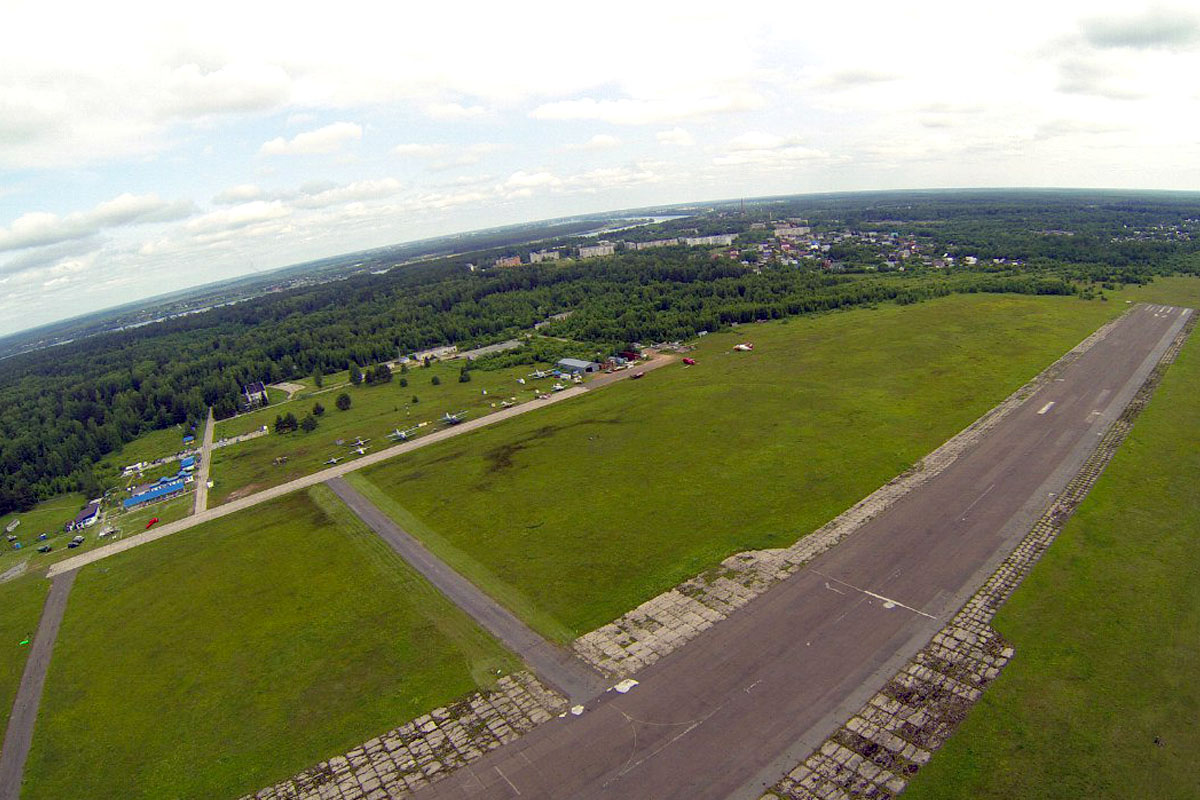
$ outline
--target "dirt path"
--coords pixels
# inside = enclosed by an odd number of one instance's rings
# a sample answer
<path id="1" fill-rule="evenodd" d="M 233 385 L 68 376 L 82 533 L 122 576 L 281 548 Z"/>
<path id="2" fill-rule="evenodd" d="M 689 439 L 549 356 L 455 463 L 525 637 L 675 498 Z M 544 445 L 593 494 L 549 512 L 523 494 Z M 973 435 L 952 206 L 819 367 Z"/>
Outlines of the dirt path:
<path id="1" fill-rule="evenodd" d="M 73 571 L 56 576 L 49 592 L 13 707 L 0 756 L 0 800 L 19 800 L 23 770 L 31 744 L 39 705 L 52 652 L 65 611 L 69 594 L 77 573 Z"/>

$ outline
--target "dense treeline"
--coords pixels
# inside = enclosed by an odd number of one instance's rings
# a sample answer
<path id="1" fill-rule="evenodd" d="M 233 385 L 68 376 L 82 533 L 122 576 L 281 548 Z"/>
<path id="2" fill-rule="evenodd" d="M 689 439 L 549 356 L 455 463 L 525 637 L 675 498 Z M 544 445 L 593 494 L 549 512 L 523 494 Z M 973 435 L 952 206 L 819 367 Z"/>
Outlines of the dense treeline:
<path id="1" fill-rule="evenodd" d="M 468 272 L 462 257 L 278 293 L 141 328 L 103 335 L 0 361 L 0 513 L 27 508 L 39 499 L 67 490 L 98 491 L 91 466 L 144 431 L 201 420 L 211 405 L 219 418 L 236 412 L 242 385 L 254 381 L 273 382 L 371 365 L 428 346 L 454 342 L 464 347 L 507 339 L 564 310 L 575 312 L 542 328 L 542 333 L 570 341 L 542 346 L 543 354 L 592 352 L 634 341 L 672 340 L 734 324 L 881 302 L 910 303 L 955 292 L 1073 293 L 1082 281 L 1140 281 L 1156 271 L 1195 270 L 1198 262 L 1192 241 L 1154 240 L 1132 251 L 1117 241 L 1108 250 L 1095 244 L 1112 230 L 1069 236 L 1045 233 L 1048 224 L 1063 225 L 1061 208 L 1043 218 L 1026 207 L 1023 225 L 1012 222 L 1020 204 L 946 203 L 942 200 L 902 210 L 873 205 L 856 213 L 929 229 L 940 213 L 958 247 L 979 253 L 1039 253 L 1039 260 L 1022 268 L 984 264 L 973 270 L 885 273 L 786 268 L 757 270 L 700 249 L 670 247 L 584 261 L 538 264 L 515 269 Z M 707 219 L 664 222 L 661 232 L 684 226 L 707 231 L 720 227 Z M 519 351 L 482 359 L 480 367 L 530 358 L 531 353 Z M 846 209 L 810 208 L 808 216 L 827 224 Z M 1185 213 L 1175 209 L 1147 219 L 1187 221 Z M 1092 210 L 1080 215 L 1092 227 Z M 1054 239 L 1054 251 L 1039 242 Z"/>

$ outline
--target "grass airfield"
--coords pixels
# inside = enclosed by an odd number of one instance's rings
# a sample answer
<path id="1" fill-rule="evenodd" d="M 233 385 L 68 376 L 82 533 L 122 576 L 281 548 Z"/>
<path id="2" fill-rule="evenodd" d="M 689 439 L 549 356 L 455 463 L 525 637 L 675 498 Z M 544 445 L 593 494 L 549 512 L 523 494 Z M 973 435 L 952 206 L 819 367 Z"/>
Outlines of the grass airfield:
<path id="1" fill-rule="evenodd" d="M 1125 299 L 1200 305 L 1200 280 L 1180 278 L 1125 290 L 1106 303 L 1058 297 L 963 295 L 905 307 L 890 305 L 740 328 L 701 339 L 696 367 L 675 366 L 390 461 L 349 477 L 413 534 L 546 635 L 566 643 L 738 550 L 787 544 L 817 527 L 928 452 L 1127 306 Z M 23 797 L 230 797 L 253 791 L 470 691 L 516 666 L 515 660 L 412 572 L 321 486 L 229 517 L 85 568 L 73 592 L 48 678 Z M 355 405 L 385 431 L 395 426 L 396 401 L 417 392 L 429 417 L 467 407 L 494 373 L 475 372 L 472 383 L 457 384 L 458 365 L 449 363 L 438 388 L 423 380 L 349 389 Z M 48 584 L 32 574 L 0 586 L 0 637 L 32 633 Z M 0 696 L 7 714 L 26 651 L 1 641 Z M 328 424 L 338 390 L 319 396 L 327 414 L 313 437 L 376 436 L 347 414 L 344 435 Z M 262 416 L 310 409 L 312 397 L 265 409 Z M 430 391 L 449 388 L 442 409 L 425 406 Z M 295 434 L 234 445 L 227 456 L 259 442 L 287 443 Z M 1144 626 L 1125 644 L 1136 649 L 1153 633 Z M 730 353 L 732 343 L 755 341 L 753 354 Z M 1165 507 L 1187 503 L 1185 492 L 1160 497 Z M 1195 660 L 1183 651 L 1175 663 L 1194 672 Z M 534 368 L 512 369 L 507 386 Z M 1181 549 L 1176 570 L 1195 562 Z M 1175 597 L 1182 609 L 1198 607 L 1184 595 Z M 260 425 L 248 415 L 236 424 Z"/>
<path id="2" fill-rule="evenodd" d="M 905 307 L 890 305 L 739 328 L 700 339 L 694 367 L 674 366 L 488 430 L 479 431 L 355 473 L 350 480 L 441 556 L 547 636 L 566 643 L 740 550 L 785 546 L 818 527 L 934 449 L 1124 308 L 1123 304 L 1058 297 L 959 295 Z M 747 339 L 757 345 L 753 353 L 732 353 L 733 344 Z"/>

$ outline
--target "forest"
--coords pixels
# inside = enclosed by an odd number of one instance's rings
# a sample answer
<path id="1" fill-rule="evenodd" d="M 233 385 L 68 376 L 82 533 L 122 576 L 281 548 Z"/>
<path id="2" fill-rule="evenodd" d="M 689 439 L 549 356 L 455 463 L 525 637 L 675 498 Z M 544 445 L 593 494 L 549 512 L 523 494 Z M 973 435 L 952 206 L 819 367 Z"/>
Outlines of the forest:
<path id="1" fill-rule="evenodd" d="M 515 351 L 480 362 L 479 369 L 548 354 L 612 349 L 630 342 L 680 339 L 733 324 L 884 302 L 911 303 L 956 292 L 1084 293 L 1169 273 L 1200 271 L 1197 246 L 1189 234 L 1200 212 L 1195 199 L 1183 197 L 1096 197 L 1072 193 L 1036 195 L 924 193 L 793 199 L 662 223 L 638 236 L 672 236 L 683 230 L 745 230 L 756 219 L 802 216 L 817 229 L 866 228 L 897 231 L 916 238 L 932 250 L 978 255 L 979 267 L 897 272 L 859 271 L 852 260 L 840 271 L 809 267 L 760 268 L 703 248 L 667 247 L 580 261 L 565 260 L 506 269 L 468 270 L 467 262 L 488 263 L 475 253 L 270 294 L 196 314 L 10 357 L 0 361 L 0 514 L 29 508 L 40 499 L 66 491 L 99 492 L 92 465 L 145 431 L 202 420 L 209 405 L 220 419 L 236 412 L 242 385 L 252 381 L 274 382 L 372 365 L 427 346 L 455 343 L 462 349 L 522 335 L 558 312 L 575 312 L 540 328 L 540 350 Z M 1022 263 L 995 265 L 992 257 Z"/>

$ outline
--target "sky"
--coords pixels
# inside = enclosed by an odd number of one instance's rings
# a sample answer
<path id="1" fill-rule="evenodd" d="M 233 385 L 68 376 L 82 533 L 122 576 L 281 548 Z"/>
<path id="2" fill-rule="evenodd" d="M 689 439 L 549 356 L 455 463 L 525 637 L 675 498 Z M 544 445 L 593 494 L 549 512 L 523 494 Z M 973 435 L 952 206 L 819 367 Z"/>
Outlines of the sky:
<path id="1" fill-rule="evenodd" d="M 1185 5 L 1072 0 L 983 4 L 955 2 L 729 3 L 717 8 L 693 2 L 379 4 L 349 1 L 321 6 L 218 0 L 202 4 L 0 1 L 0 335 L 170 291 L 341 253 L 484 227 L 638 206 L 779 194 L 905 188 L 1039 186 L 1195 190 L 1200 181 L 1200 13 Z"/>

